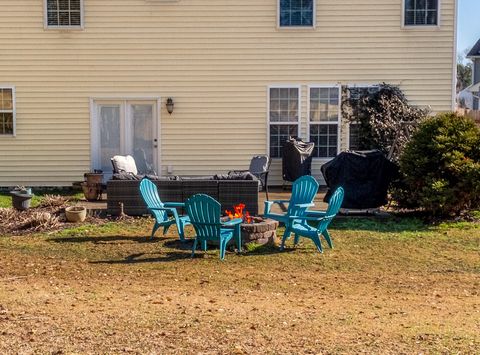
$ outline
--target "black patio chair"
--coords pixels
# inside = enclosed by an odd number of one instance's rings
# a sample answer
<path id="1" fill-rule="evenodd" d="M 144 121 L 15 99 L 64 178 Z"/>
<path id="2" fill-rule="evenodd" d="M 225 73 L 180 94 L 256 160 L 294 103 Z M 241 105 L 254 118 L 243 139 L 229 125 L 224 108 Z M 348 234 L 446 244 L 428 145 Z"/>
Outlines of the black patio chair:
<path id="1" fill-rule="evenodd" d="M 228 173 L 240 173 L 249 172 L 258 178 L 262 187 L 265 191 L 267 200 L 268 200 L 268 176 L 271 163 L 271 158 L 267 155 L 260 155 L 258 156 L 254 156 L 251 160 L 250 165 L 248 170 L 239 170 L 231 171 Z"/>

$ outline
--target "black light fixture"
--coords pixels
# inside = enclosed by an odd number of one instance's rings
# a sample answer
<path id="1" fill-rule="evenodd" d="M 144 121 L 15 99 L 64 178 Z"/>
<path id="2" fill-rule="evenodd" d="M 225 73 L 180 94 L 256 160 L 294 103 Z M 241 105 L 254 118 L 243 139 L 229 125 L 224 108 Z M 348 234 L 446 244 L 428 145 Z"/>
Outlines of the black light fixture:
<path id="1" fill-rule="evenodd" d="M 172 98 L 171 97 L 167 99 L 166 103 L 166 107 L 169 114 L 172 114 L 174 109 L 174 102 Z"/>

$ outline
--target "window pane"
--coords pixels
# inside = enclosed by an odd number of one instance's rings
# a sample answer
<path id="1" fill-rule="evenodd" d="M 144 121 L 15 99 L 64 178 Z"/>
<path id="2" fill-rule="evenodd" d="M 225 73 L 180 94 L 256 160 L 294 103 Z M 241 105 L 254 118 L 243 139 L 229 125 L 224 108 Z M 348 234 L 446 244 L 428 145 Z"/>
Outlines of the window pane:
<path id="1" fill-rule="evenodd" d="M 438 22 L 438 0 L 405 0 L 405 25 L 436 25 Z"/>
<path id="2" fill-rule="evenodd" d="M 58 13 L 57 11 L 51 12 L 53 11 L 49 11 L 48 14 L 48 25 L 51 26 L 58 26 Z"/>
<path id="3" fill-rule="evenodd" d="M 154 120 L 153 113 L 153 106 L 148 104 L 141 105 L 131 105 L 132 116 L 133 136 L 133 154 L 138 170 L 140 174 L 147 174 L 152 173 L 154 164 L 153 158 L 154 154 L 153 149 L 153 124 Z"/>
<path id="4" fill-rule="evenodd" d="M 59 12 L 59 25 L 62 26 L 69 26 L 70 24 L 69 12 L 68 12 L 62 11 L 64 12 Z"/>
<path id="5" fill-rule="evenodd" d="M 0 135 L 12 135 L 13 133 L 13 113 L 0 113 Z"/>
<path id="6" fill-rule="evenodd" d="M 79 11 L 81 10 L 80 1 L 81 0 L 70 0 L 70 10 L 74 10 Z"/>
<path id="7" fill-rule="evenodd" d="M 297 122 L 299 118 L 298 112 L 299 104 L 299 93 L 297 88 L 270 88 L 270 99 L 269 116 L 271 122 Z"/>
<path id="8" fill-rule="evenodd" d="M 115 155 L 120 154 L 121 150 L 120 138 L 121 134 L 120 115 L 120 105 L 102 105 L 100 109 L 100 140 L 101 144 L 100 149 L 101 169 L 104 171 L 111 171 L 111 163 L 110 159 Z"/>
<path id="9" fill-rule="evenodd" d="M 81 26 L 81 4 L 80 0 L 47 0 L 47 24 L 50 26 Z"/>
<path id="10" fill-rule="evenodd" d="M 0 90 L 0 110 L 13 110 L 13 94 L 12 89 L 4 88 Z"/>
<path id="11" fill-rule="evenodd" d="M 80 26 L 81 24 L 81 16 L 80 12 L 70 12 L 70 24 L 73 26 Z"/>
<path id="12" fill-rule="evenodd" d="M 306 26 L 310 27 L 313 26 L 313 0 L 281 0 L 279 4 L 281 9 L 279 10 L 280 16 L 280 26 Z"/>
<path id="13" fill-rule="evenodd" d="M 298 136 L 298 125 L 280 125 L 270 124 L 270 154 L 272 158 L 278 158 L 282 156 L 282 146 L 290 137 L 294 137 Z"/>
<path id="14" fill-rule="evenodd" d="M 58 10 L 57 4 L 57 0 L 47 0 L 47 10 Z"/>
<path id="15" fill-rule="evenodd" d="M 314 157 L 325 158 L 330 158 L 335 157 L 337 153 L 338 139 L 338 124 L 310 124 L 310 140 L 315 143 L 315 147 L 313 155 Z"/>
<path id="16" fill-rule="evenodd" d="M 350 123 L 349 128 L 349 150 L 360 150 L 360 124 L 356 123 Z"/>
<path id="17" fill-rule="evenodd" d="M 427 11 L 427 21 L 426 21 L 428 25 L 437 25 L 437 11 L 435 10 L 429 10 L 431 11 Z"/>
<path id="18" fill-rule="evenodd" d="M 339 104 L 338 92 L 338 88 L 333 87 L 331 88 L 310 88 L 310 122 L 329 121 L 338 121 L 338 114 L 340 109 Z"/>

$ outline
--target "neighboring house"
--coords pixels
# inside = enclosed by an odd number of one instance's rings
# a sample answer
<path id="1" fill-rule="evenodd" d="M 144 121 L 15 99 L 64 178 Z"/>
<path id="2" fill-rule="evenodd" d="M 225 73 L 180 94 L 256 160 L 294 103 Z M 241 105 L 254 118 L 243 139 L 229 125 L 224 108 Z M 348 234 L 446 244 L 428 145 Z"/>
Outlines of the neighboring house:
<path id="1" fill-rule="evenodd" d="M 479 88 L 480 80 L 480 38 L 477 43 L 473 47 L 467 55 L 468 59 L 472 60 L 473 64 L 472 71 L 472 86 L 468 89 L 474 94 L 473 103 L 473 110 L 480 110 L 480 98 L 479 100 L 480 92 Z"/>
<path id="2" fill-rule="evenodd" d="M 413 104 L 431 107 L 434 112 L 452 110 L 455 96 L 455 52 L 456 0 L 224 0 L 5 0 L 0 15 L 0 186 L 25 185 L 68 185 L 83 178 L 83 173 L 92 169 L 110 170 L 110 156 L 131 153 L 161 174 L 196 175 L 218 173 L 247 167 L 252 155 L 269 152 L 274 158 L 270 184 L 281 184 L 281 145 L 288 135 L 295 135 L 316 143 L 313 174 L 320 178 L 320 165 L 351 146 L 349 124 L 342 119 L 339 96 L 342 87 L 367 87 L 383 82 L 399 85 Z M 166 112 L 167 98 L 173 98 L 173 114 Z"/>

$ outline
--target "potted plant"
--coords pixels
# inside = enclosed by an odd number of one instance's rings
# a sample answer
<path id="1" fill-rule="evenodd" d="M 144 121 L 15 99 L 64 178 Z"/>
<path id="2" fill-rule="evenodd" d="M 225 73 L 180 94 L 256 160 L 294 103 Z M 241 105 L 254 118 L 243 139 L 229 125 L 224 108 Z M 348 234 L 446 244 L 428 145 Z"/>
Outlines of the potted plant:
<path id="1" fill-rule="evenodd" d="M 26 210 L 30 207 L 33 196 L 31 188 L 26 188 L 23 186 L 18 186 L 13 189 L 10 193 L 12 197 L 12 204 L 15 209 L 22 211 Z"/>
<path id="2" fill-rule="evenodd" d="M 68 206 L 70 207 L 66 207 L 65 212 L 66 219 L 70 222 L 77 223 L 85 221 L 86 217 L 87 209 L 83 206 Z"/>

